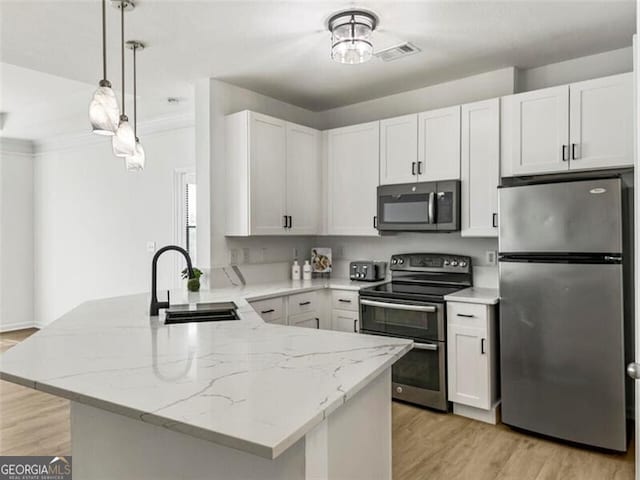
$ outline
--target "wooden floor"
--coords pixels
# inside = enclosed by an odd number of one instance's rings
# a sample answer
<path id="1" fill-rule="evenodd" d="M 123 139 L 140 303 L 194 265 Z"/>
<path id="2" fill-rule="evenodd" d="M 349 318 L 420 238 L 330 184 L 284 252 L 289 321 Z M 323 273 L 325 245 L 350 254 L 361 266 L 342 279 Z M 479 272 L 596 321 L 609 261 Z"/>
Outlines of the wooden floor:
<path id="1" fill-rule="evenodd" d="M 508 480 L 632 480 L 634 476 L 634 453 L 633 444 L 626 455 L 609 454 L 573 446 L 516 432 L 503 425 L 493 426 L 456 416 L 437 413 L 411 406 L 393 402 L 393 480 Z M 0 455 L 70 455 L 69 402 L 65 400 L 0 380 Z M 34 330 L 0 334 L 0 351 L 4 351 L 30 335 Z"/>

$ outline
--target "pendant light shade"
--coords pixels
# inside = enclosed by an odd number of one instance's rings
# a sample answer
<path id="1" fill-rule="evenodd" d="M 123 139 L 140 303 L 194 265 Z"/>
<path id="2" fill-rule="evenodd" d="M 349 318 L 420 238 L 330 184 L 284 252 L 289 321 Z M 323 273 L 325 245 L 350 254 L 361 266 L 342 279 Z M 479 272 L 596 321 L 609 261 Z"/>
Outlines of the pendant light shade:
<path id="1" fill-rule="evenodd" d="M 134 155 L 125 157 L 125 164 L 127 171 L 132 172 L 137 172 L 143 170 L 145 165 L 145 152 L 143 147 L 139 140 L 140 139 L 136 139 L 136 144 L 135 151 Z"/>
<path id="2" fill-rule="evenodd" d="M 377 20 L 375 16 L 368 12 L 356 10 L 352 10 L 339 13 L 331 17 L 328 23 L 329 29 L 332 35 L 331 55 L 332 59 L 340 63 L 347 64 L 356 64 L 363 63 L 371 59 L 373 52 L 373 45 L 371 41 L 371 34 L 375 29 L 377 24 Z"/>
<path id="3" fill-rule="evenodd" d="M 107 80 L 106 63 L 106 0 L 102 0 L 102 42 L 103 78 L 100 82 L 98 88 L 95 92 L 89 106 L 89 117 L 93 133 L 101 135 L 114 135 L 117 128 L 120 112 L 115 94 L 111 88 L 111 83 Z"/>
<path id="4" fill-rule="evenodd" d="M 131 40 L 125 44 L 133 51 L 133 86 L 134 108 L 134 127 L 135 145 L 134 154 L 125 157 L 125 164 L 127 171 L 132 172 L 143 171 L 145 164 L 145 151 L 137 135 L 137 59 L 136 55 L 137 51 L 145 48 L 145 46 L 142 42 Z"/>

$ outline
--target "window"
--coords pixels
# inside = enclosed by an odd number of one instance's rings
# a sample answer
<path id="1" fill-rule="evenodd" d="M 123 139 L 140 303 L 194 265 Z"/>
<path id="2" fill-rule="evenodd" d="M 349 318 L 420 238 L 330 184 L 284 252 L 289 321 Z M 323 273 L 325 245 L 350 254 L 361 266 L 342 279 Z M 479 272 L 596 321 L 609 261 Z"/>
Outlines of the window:
<path id="1" fill-rule="evenodd" d="M 185 193 L 185 246 L 191 257 L 195 259 L 196 251 L 196 183 L 186 183 L 184 191 Z M 187 180 L 190 180 L 191 175 L 187 175 Z"/>

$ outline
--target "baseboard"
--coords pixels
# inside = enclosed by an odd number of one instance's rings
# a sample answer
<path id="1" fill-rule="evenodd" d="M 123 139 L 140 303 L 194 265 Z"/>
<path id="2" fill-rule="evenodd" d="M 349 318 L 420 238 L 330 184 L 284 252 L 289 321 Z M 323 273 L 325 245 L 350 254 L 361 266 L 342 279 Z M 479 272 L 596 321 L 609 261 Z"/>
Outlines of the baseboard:
<path id="1" fill-rule="evenodd" d="M 4 333 L 13 331 L 26 329 L 33 328 L 41 328 L 33 322 L 17 322 L 15 323 L 4 324 L 0 325 L 0 333 Z"/>
<path id="2" fill-rule="evenodd" d="M 465 405 L 454 403 L 453 410 L 454 414 L 462 416 L 495 425 L 501 422 L 500 400 L 489 410 L 485 410 Z"/>

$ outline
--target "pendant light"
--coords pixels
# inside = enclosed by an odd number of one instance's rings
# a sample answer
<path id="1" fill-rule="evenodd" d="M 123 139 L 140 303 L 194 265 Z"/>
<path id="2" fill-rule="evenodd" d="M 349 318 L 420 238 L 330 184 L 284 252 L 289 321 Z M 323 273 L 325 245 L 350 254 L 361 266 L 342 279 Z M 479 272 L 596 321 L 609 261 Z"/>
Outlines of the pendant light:
<path id="1" fill-rule="evenodd" d="M 106 42 L 106 0 L 102 0 L 102 45 L 103 77 L 99 83 L 99 87 L 95 92 L 89 106 L 89 117 L 93 133 L 101 135 L 113 135 L 118 127 L 119 113 L 119 109 L 116 96 L 111 87 L 111 83 L 107 79 Z"/>
<path id="2" fill-rule="evenodd" d="M 356 64 L 363 63 L 371 59 L 373 52 L 373 45 L 371 41 L 371 35 L 378 23 L 376 16 L 369 12 L 358 10 L 348 10 L 336 14 L 331 17 L 328 22 L 328 28 L 332 35 L 331 43 L 331 58 L 339 63 L 348 64 Z"/>
<path id="3" fill-rule="evenodd" d="M 125 111 L 125 55 L 124 51 L 125 47 L 124 36 L 124 17 L 125 9 L 129 8 L 133 8 L 133 3 L 129 0 L 118 0 L 116 7 L 120 9 L 121 19 L 121 49 L 122 101 L 122 112 L 120 116 L 118 127 L 112 139 L 113 154 L 117 156 L 124 157 L 134 155 L 136 145 L 134 132 L 128 121 Z"/>
<path id="4" fill-rule="evenodd" d="M 135 151 L 133 155 L 125 157 L 125 164 L 127 171 L 134 172 L 141 171 L 144 169 L 145 161 L 145 153 L 141 143 L 137 135 L 137 69 L 136 52 L 145 48 L 144 44 L 138 41 L 127 41 L 126 43 L 127 47 L 131 49 L 133 53 L 133 112 L 135 144 Z"/>

